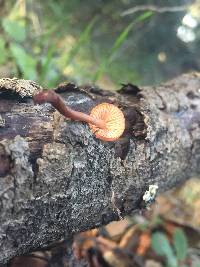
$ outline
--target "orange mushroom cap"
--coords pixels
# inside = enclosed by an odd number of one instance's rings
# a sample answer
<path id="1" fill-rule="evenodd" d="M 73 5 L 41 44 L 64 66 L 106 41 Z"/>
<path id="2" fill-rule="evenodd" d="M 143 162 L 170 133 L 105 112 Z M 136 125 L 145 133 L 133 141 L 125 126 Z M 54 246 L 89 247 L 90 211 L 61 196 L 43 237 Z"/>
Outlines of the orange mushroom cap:
<path id="1" fill-rule="evenodd" d="M 102 129 L 90 123 L 89 125 L 92 131 L 98 139 L 100 139 L 106 141 L 114 141 L 118 139 L 123 133 L 125 128 L 125 119 L 123 113 L 119 108 L 112 104 L 106 103 L 101 103 L 93 108 L 91 111 L 90 115 L 95 118 L 98 119 L 103 120 L 105 123 L 105 128 Z"/>

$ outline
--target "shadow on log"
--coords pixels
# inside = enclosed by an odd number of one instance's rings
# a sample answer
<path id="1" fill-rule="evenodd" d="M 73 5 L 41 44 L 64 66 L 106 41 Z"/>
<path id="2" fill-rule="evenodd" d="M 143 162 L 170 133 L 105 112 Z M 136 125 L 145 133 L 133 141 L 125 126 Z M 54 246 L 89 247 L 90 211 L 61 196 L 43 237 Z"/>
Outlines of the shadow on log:
<path id="1" fill-rule="evenodd" d="M 197 176 L 200 171 L 200 74 L 192 73 L 177 78 L 160 86 L 140 88 L 130 84 L 124 85 L 118 93 L 87 86 L 79 88 L 72 84 L 61 84 L 56 90 L 64 99 L 67 104 L 74 109 L 88 113 L 96 103 L 107 102 L 117 105 L 124 113 L 126 120 L 126 128 L 122 137 L 114 142 L 104 142 L 95 138 L 86 124 L 68 120 L 63 117 L 48 104 L 37 106 L 33 105 L 32 96 L 43 89 L 33 82 L 15 79 L 0 79 L 0 230 L 0 263 L 5 263 L 13 257 L 22 254 L 49 246 L 54 242 L 70 238 L 75 233 L 104 224 L 124 216 L 145 206 L 143 198 L 150 185 L 157 185 L 160 193 L 183 182 L 192 176 Z"/>

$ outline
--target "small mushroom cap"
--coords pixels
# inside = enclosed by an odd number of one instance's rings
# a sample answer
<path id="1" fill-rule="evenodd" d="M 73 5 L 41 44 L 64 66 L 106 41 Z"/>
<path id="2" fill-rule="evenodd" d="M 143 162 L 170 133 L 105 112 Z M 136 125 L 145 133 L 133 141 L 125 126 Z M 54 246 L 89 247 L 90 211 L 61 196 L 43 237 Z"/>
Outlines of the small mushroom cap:
<path id="1" fill-rule="evenodd" d="M 101 103 L 93 108 L 91 111 L 90 115 L 93 117 L 104 121 L 106 126 L 105 129 L 101 129 L 93 124 L 89 124 L 90 128 L 97 138 L 106 141 L 114 141 L 118 139 L 123 133 L 125 128 L 125 119 L 123 113 L 119 108 L 112 104 L 106 103 Z"/>

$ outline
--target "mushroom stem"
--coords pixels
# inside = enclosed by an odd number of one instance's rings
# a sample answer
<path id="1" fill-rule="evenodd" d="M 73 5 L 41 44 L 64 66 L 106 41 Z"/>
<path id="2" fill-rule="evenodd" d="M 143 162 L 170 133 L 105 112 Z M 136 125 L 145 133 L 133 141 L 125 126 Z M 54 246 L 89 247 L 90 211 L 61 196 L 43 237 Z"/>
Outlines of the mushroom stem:
<path id="1" fill-rule="evenodd" d="M 33 100 L 35 104 L 49 103 L 57 110 L 63 115 L 68 118 L 70 118 L 73 120 L 81 121 L 89 123 L 94 125 L 98 127 L 98 128 L 105 129 L 106 127 L 106 125 L 104 121 L 100 119 L 98 119 L 87 114 L 73 110 L 67 106 L 66 105 L 62 99 L 58 94 L 51 90 L 47 90 L 49 91 L 43 91 L 37 94 L 33 97 Z"/>

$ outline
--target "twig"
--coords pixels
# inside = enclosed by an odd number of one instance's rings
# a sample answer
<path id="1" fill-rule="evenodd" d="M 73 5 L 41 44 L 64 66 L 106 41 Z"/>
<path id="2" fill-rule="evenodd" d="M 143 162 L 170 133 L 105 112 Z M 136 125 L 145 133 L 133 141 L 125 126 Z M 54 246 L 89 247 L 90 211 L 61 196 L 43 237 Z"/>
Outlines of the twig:
<path id="1" fill-rule="evenodd" d="M 125 16 L 128 15 L 133 14 L 140 11 L 151 11 L 159 13 L 172 12 L 181 12 L 187 10 L 190 5 L 175 6 L 161 7 L 153 5 L 139 5 L 128 9 L 121 13 L 121 16 Z"/>

